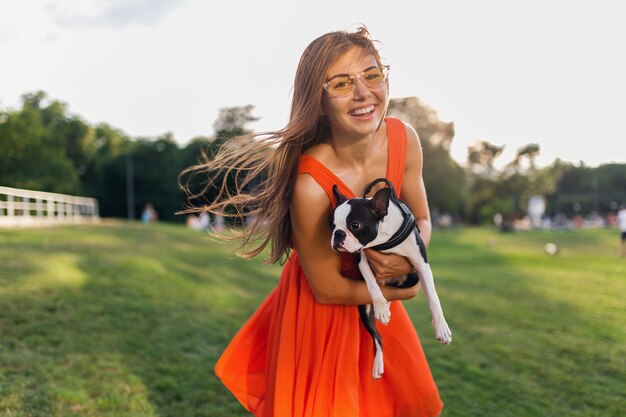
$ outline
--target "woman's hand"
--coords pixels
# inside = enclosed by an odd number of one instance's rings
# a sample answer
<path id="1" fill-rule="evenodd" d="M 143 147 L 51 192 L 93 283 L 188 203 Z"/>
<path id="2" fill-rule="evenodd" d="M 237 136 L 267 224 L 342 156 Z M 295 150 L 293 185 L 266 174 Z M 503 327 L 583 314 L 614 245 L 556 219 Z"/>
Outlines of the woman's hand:
<path id="1" fill-rule="evenodd" d="M 403 276 L 415 270 L 406 258 L 402 256 L 393 254 L 387 254 L 371 249 L 365 249 L 364 251 L 366 256 L 375 275 L 376 280 L 380 283 L 390 279 Z"/>

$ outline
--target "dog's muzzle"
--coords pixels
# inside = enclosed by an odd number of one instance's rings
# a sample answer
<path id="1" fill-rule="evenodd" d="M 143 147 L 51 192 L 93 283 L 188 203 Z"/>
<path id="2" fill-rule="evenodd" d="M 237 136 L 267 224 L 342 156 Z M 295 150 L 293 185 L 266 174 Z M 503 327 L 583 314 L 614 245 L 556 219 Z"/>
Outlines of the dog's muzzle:
<path id="1" fill-rule="evenodd" d="M 333 245 L 332 245 L 334 250 L 338 250 L 342 248 L 344 242 L 346 237 L 346 232 L 345 232 L 341 230 L 338 230 L 334 232 L 333 239 Z"/>

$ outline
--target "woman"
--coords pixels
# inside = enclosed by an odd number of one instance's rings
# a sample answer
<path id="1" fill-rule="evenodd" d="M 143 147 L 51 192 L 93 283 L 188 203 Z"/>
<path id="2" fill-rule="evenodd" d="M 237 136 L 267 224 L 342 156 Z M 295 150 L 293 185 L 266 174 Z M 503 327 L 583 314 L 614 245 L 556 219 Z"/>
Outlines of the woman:
<path id="1" fill-rule="evenodd" d="M 227 143 L 216 157 L 202 167 L 212 178 L 209 186 L 222 193 L 216 201 L 201 209 L 222 215 L 227 207 L 235 207 L 255 220 L 249 229 L 243 231 L 244 244 L 261 241 L 260 245 L 246 252 L 244 256 L 255 256 L 270 244 L 269 262 L 286 260 L 279 284 L 234 338 L 217 363 L 215 372 L 245 407 L 258 417 L 361 417 L 365 416 L 394 417 L 437 416 L 443 407 L 413 326 L 400 301 L 416 296 L 417 288 L 401 289 L 383 286 L 383 294 L 391 302 L 391 322 L 379 328 L 385 347 L 385 373 L 379 381 L 372 378 L 371 367 L 374 352 L 371 338 L 360 322 L 356 305 L 371 303 L 371 298 L 351 255 L 334 252 L 331 247 L 328 220 L 335 202 L 331 190 L 334 183 L 346 197 L 359 195 L 368 183 L 379 177 L 388 177 L 414 212 L 424 241 L 429 242 L 431 231 L 430 219 L 422 176 L 422 154 L 416 131 L 396 119 L 384 118 L 388 101 L 387 71 L 366 29 L 362 26 L 355 33 L 331 32 L 316 39 L 304 51 L 296 73 L 290 121 L 283 130 Z M 407 274 L 412 268 L 403 257 L 368 251 L 377 280 Z M 229 192 L 226 177 L 238 185 L 237 192 Z"/>

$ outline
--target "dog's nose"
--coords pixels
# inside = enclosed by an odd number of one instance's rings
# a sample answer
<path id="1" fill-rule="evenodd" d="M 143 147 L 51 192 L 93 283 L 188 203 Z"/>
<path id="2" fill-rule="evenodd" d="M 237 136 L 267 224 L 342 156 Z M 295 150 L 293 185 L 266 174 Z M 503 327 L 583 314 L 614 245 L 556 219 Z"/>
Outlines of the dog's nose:
<path id="1" fill-rule="evenodd" d="M 344 240 L 346 236 L 346 232 L 342 230 L 336 230 L 334 234 L 335 239 L 338 240 Z"/>
<path id="2" fill-rule="evenodd" d="M 346 237 L 346 233 L 345 232 L 341 230 L 337 230 L 334 234 L 333 239 L 333 249 L 338 249 L 342 247 L 342 244 Z"/>

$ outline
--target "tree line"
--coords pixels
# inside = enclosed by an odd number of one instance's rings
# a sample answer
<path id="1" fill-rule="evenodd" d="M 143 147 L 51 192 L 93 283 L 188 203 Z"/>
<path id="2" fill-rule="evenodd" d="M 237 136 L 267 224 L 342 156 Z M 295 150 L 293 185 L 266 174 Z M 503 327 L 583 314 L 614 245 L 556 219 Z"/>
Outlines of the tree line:
<path id="1" fill-rule="evenodd" d="M 181 146 L 170 132 L 154 138 L 132 137 L 106 123 L 91 125 L 79 117 L 69 113 L 67 105 L 40 91 L 23 95 L 21 109 L 0 111 L 0 185 L 36 190 L 94 197 L 98 199 L 102 217 L 116 217 L 139 216 L 144 205 L 152 202 L 162 220 L 183 222 L 183 218 L 174 214 L 187 206 L 187 195 L 178 187 L 178 175 L 183 169 L 200 162 L 202 153 L 211 155 L 231 138 L 248 132 L 246 124 L 256 120 L 252 105 L 222 109 L 215 122 L 213 135 L 193 138 Z M 619 202 L 626 202 L 626 164 L 607 164 L 593 167 L 556 160 L 549 167 L 537 168 L 533 160 L 540 153 L 540 144 L 531 143 L 519 149 L 515 158 L 498 171 L 494 166 L 504 147 L 482 141 L 469 148 L 466 164 L 462 166 L 452 159 L 449 152 L 454 136 L 454 123 L 439 120 L 436 111 L 414 97 L 390 100 L 389 114 L 397 116 L 414 127 L 421 138 L 424 156 L 424 177 L 432 213 L 449 213 L 461 221 L 474 224 L 490 222 L 496 212 L 508 217 L 524 216 L 530 196 L 541 195 L 547 199 L 547 215 L 561 213 L 568 216 L 595 211 L 600 214 L 615 210 Z M 211 198 L 210 191 L 204 198 Z"/>

